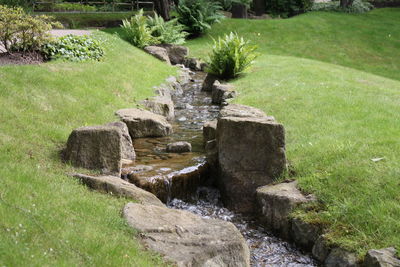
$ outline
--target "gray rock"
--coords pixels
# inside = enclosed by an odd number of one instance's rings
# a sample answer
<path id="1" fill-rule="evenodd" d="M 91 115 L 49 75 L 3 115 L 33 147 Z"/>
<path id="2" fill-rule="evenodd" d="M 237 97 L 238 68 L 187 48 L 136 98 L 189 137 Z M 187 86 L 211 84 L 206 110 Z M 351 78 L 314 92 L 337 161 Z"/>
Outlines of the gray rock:
<path id="1" fill-rule="evenodd" d="M 214 121 L 209 121 L 204 123 L 203 128 L 203 140 L 205 146 L 207 142 L 211 140 L 216 139 L 217 124 L 217 120 L 212 120 Z"/>
<path id="2" fill-rule="evenodd" d="M 131 227 L 137 230 L 141 233 L 141 240 L 146 247 L 165 256 L 166 260 L 173 261 L 178 267 L 206 267 L 219 266 L 242 267 L 250 266 L 249 258 L 249 250 L 245 240 L 240 233 L 232 223 L 214 219 L 206 219 L 186 211 L 169 209 L 164 207 L 154 206 L 147 206 L 133 203 L 129 203 L 124 207 L 123 216 Z"/>
<path id="3" fill-rule="evenodd" d="M 322 234 L 315 242 L 315 243 L 312 249 L 312 254 L 316 260 L 317 259 L 319 262 L 323 263 L 326 259 L 329 254 L 331 249 L 329 245 L 327 243 L 324 236 Z"/>
<path id="4" fill-rule="evenodd" d="M 189 83 L 191 79 L 190 72 L 190 70 L 185 68 L 184 68 L 179 71 L 179 74 L 177 78 L 178 83 L 183 86 L 184 85 Z"/>
<path id="5" fill-rule="evenodd" d="M 169 153 L 178 153 L 191 152 L 192 148 L 191 144 L 190 143 L 181 141 L 182 142 L 176 142 L 167 144 L 167 146 L 166 151 Z"/>
<path id="6" fill-rule="evenodd" d="M 218 156 L 219 162 L 220 176 L 218 182 L 225 203 L 231 208 L 240 212 L 254 212 L 256 201 L 256 188 L 270 183 L 284 172 L 286 168 L 285 145 L 285 133 L 283 125 L 276 122 L 272 121 L 267 117 L 223 117 L 218 119 L 217 130 Z"/>
<path id="7" fill-rule="evenodd" d="M 115 175 L 119 176 L 120 174 L 122 154 L 122 142 L 123 138 L 120 129 L 116 127 L 106 126 L 92 126 L 88 127 L 83 127 L 73 130 L 67 141 L 67 147 L 65 151 L 65 160 L 70 162 L 73 166 L 103 171 L 103 173 Z"/>
<path id="8" fill-rule="evenodd" d="M 291 230 L 291 234 L 293 239 L 296 244 L 308 250 L 311 250 L 316 241 L 320 235 L 321 234 L 321 230 L 319 226 L 304 221 L 298 218 L 294 218 L 293 220 L 292 218 Z"/>
<path id="9" fill-rule="evenodd" d="M 119 122 L 114 122 L 106 124 L 106 126 L 110 126 L 119 128 L 121 132 L 122 136 L 122 159 L 129 160 L 135 160 L 136 156 L 131 137 L 130 137 L 128 128 L 126 124 L 122 122 L 118 121 Z"/>
<path id="10" fill-rule="evenodd" d="M 127 125 L 130 134 L 132 138 L 151 137 L 159 137 L 166 136 L 172 133 L 172 126 L 167 122 L 166 118 L 162 116 L 143 109 L 121 109 L 116 112 L 116 115 Z"/>
<path id="11" fill-rule="evenodd" d="M 139 188 L 133 184 L 130 183 L 123 180 L 119 177 L 113 176 L 101 176 L 97 177 L 80 174 L 74 174 L 73 176 L 81 180 L 82 183 L 95 190 L 106 193 L 110 193 L 116 196 L 122 197 L 126 197 L 137 201 L 142 204 L 160 206 L 164 206 L 164 204 L 154 195 L 144 190 Z"/>
<path id="12" fill-rule="evenodd" d="M 356 255 L 340 248 L 334 248 L 329 254 L 326 260 L 325 261 L 324 266 L 329 267 L 356 267 L 357 265 L 357 259 Z"/>
<path id="13" fill-rule="evenodd" d="M 144 52 L 145 51 L 150 54 L 162 61 L 164 61 L 168 63 L 166 64 L 171 64 L 167 50 L 168 49 L 162 48 L 164 47 L 152 46 L 148 46 L 144 48 Z"/>
<path id="14" fill-rule="evenodd" d="M 163 97 L 170 99 L 172 98 L 172 86 L 164 84 L 161 85 L 156 87 L 155 88 L 155 92 L 158 96 Z"/>
<path id="15" fill-rule="evenodd" d="M 210 167 L 211 173 L 212 174 L 216 174 L 218 171 L 218 151 L 217 142 L 215 139 L 207 142 L 205 146 L 206 158 L 206 160 Z"/>
<path id="16" fill-rule="evenodd" d="M 161 115 L 167 118 L 167 120 L 171 120 L 174 119 L 175 115 L 174 110 L 174 103 L 173 103 L 171 98 L 166 96 L 157 96 L 143 101 L 145 107 L 147 108 L 154 113 L 157 114 Z"/>
<path id="17" fill-rule="evenodd" d="M 203 82 L 202 86 L 202 90 L 211 92 L 213 88 L 214 83 L 217 81 L 217 77 L 209 73 L 208 73 L 206 77 Z"/>
<path id="18" fill-rule="evenodd" d="M 192 70 L 196 71 L 200 71 L 202 70 L 202 66 L 200 60 L 199 60 L 195 58 L 185 58 L 184 63 L 185 67 L 186 67 Z"/>
<path id="19" fill-rule="evenodd" d="M 297 181 L 285 183 L 260 187 L 256 190 L 257 195 L 257 199 L 260 209 L 260 214 L 259 219 L 265 226 L 274 231 L 279 233 L 284 239 L 289 239 L 290 235 L 291 221 L 289 214 L 299 205 L 313 200 L 313 198 L 304 196 L 297 188 Z"/>
<path id="20" fill-rule="evenodd" d="M 236 94 L 232 85 L 226 84 L 214 83 L 212 91 L 212 102 L 213 104 L 220 105 L 226 102 L 227 99 L 235 98 Z"/>
<path id="21" fill-rule="evenodd" d="M 203 63 L 202 62 L 200 66 L 201 70 L 201 71 L 205 72 L 208 67 L 208 64 L 204 62 Z"/>
<path id="22" fill-rule="evenodd" d="M 256 108 L 248 106 L 237 104 L 230 104 L 226 106 L 225 106 L 221 109 L 219 117 L 256 117 L 254 118 L 262 117 L 266 117 L 270 120 L 272 121 L 276 120 L 271 116 L 267 116 L 264 112 Z"/>
<path id="23" fill-rule="evenodd" d="M 386 248 L 378 250 L 374 249 L 368 251 L 366 257 L 365 256 L 364 266 L 367 267 L 400 267 L 400 260 L 396 256 L 396 249 L 392 247 L 388 248 Z"/>
<path id="24" fill-rule="evenodd" d="M 163 48 L 166 49 L 170 61 L 172 65 L 179 64 L 184 64 L 184 61 L 186 57 L 187 57 L 189 53 L 189 49 L 187 47 L 178 45 L 164 44 L 160 44 L 162 45 L 158 45 L 158 46 Z"/>

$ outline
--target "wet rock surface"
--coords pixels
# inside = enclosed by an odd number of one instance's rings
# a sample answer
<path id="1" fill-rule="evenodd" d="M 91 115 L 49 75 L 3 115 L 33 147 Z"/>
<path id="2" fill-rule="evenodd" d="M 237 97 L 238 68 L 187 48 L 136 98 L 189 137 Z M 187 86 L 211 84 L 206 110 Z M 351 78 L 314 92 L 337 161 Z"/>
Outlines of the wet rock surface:
<path id="1" fill-rule="evenodd" d="M 123 214 L 129 225 L 141 232 L 141 239 L 145 246 L 163 255 L 169 260 L 173 261 L 179 266 L 195 267 L 196 266 L 221 266 L 244 267 L 249 266 L 249 252 L 246 242 L 240 233 L 232 223 L 216 219 L 206 219 L 189 212 L 181 210 L 175 210 L 157 206 L 129 203 L 124 207 Z"/>
<path id="2" fill-rule="evenodd" d="M 211 188 L 207 188 L 203 187 L 198 190 L 196 198 L 189 202 L 187 202 L 177 199 L 172 200 L 167 206 L 177 209 L 183 209 L 199 215 L 205 218 L 216 218 L 231 222 L 237 227 L 245 238 L 250 249 L 250 254 L 251 266 L 256 267 L 261 267 L 270 266 L 274 267 L 285 266 L 293 267 L 308 266 L 317 266 L 310 256 L 303 254 L 293 246 L 286 242 L 273 236 L 262 227 L 249 218 L 244 217 L 229 210 L 223 207 L 218 190 Z"/>

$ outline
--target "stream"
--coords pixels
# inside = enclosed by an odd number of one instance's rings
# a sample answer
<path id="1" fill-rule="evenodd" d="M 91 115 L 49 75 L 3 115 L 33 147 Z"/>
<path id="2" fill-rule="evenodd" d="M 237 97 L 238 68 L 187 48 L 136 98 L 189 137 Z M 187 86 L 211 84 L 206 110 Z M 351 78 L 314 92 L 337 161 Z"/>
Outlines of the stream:
<path id="1" fill-rule="evenodd" d="M 134 172 L 135 179 L 134 183 L 146 189 L 145 183 L 161 180 L 167 189 L 167 196 L 164 200 L 170 208 L 186 210 L 206 218 L 216 218 L 231 222 L 240 230 L 249 245 L 251 256 L 251 266 L 257 267 L 266 266 L 317 266 L 313 259 L 308 255 L 303 253 L 292 245 L 274 236 L 259 225 L 251 218 L 246 218 L 225 208 L 221 202 L 219 191 L 211 187 L 199 187 L 188 197 L 183 200 L 176 198 L 171 198 L 172 177 L 181 174 L 193 173 L 199 177 L 199 170 L 205 163 L 202 129 L 204 122 L 217 118 L 221 107 L 211 104 L 211 94 L 201 91 L 201 84 L 205 77 L 205 73 L 197 72 L 192 77 L 192 81 L 183 87 L 183 93 L 179 95 L 174 95 L 173 100 L 175 104 L 175 121 L 173 122 L 174 132 L 171 136 L 160 138 L 143 138 L 134 140 L 134 145 L 137 157 L 135 170 L 129 169 L 130 173 Z M 192 143 L 192 152 L 179 154 L 167 153 L 165 150 L 166 144 L 177 141 L 186 141 Z"/>

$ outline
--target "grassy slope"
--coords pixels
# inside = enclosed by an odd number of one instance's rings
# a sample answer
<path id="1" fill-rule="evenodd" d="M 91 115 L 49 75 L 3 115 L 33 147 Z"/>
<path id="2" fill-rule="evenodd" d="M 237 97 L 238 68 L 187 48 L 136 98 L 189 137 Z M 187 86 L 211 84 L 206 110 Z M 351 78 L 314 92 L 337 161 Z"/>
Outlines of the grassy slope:
<path id="1" fill-rule="evenodd" d="M 234 101 L 260 108 L 273 115 L 286 126 L 288 157 L 297 172 L 296 177 L 303 189 L 315 193 L 326 205 L 324 211 L 317 215 L 309 213 L 307 219 L 331 224 L 330 237 L 345 246 L 363 253 L 369 248 L 395 246 L 400 250 L 400 200 L 399 195 L 400 159 L 399 151 L 400 115 L 400 30 L 399 26 L 400 10 L 384 9 L 361 15 L 311 13 L 288 20 L 256 21 L 228 20 L 213 28 L 209 35 L 215 36 L 233 30 L 257 43 L 261 54 L 251 72 L 235 82 L 241 95 Z M 205 38 L 191 41 L 189 45 L 193 54 L 204 57 L 206 51 L 204 45 L 210 43 L 210 38 Z M 374 163 L 371 158 L 384 157 L 382 161 Z M 320 61 L 301 58 L 312 58 Z M 321 61 L 336 63 L 330 64 Z"/>
<path id="2" fill-rule="evenodd" d="M 102 266 L 149 266 L 162 264 L 160 259 L 141 250 L 131 231 L 120 217 L 120 210 L 128 200 L 116 198 L 90 191 L 73 179 L 65 175 L 70 169 L 60 162 L 58 154 L 60 148 L 64 145 L 71 130 L 79 126 L 100 124 L 115 120 L 113 113 L 116 109 L 134 106 L 136 100 L 142 99 L 152 94 L 152 87 L 160 83 L 169 75 L 176 71 L 118 38 L 104 33 L 97 33 L 106 41 L 107 55 L 104 62 L 72 63 L 55 62 L 36 66 L 10 66 L 0 67 L 0 147 L 0 253 L 0 266 L 75 266 L 79 265 Z"/>

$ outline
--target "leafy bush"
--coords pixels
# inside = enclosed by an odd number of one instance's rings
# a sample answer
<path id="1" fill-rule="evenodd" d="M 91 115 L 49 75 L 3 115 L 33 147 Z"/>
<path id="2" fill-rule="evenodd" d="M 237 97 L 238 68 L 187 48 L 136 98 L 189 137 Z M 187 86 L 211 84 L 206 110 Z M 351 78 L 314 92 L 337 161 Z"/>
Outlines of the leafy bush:
<path id="1" fill-rule="evenodd" d="M 176 9 L 179 18 L 178 20 L 181 24 L 185 25 L 186 29 L 190 34 L 195 36 L 204 33 L 207 29 L 211 28 L 212 24 L 220 21 L 224 17 L 219 11 L 221 10 L 221 6 L 216 2 L 208 0 L 180 0 L 178 5 Z"/>
<path id="2" fill-rule="evenodd" d="M 129 20 L 125 19 L 121 26 L 124 30 L 125 36 L 128 41 L 137 47 L 142 48 L 146 46 L 155 44 L 159 43 L 158 39 L 152 35 L 152 30 L 148 24 L 147 19 L 143 14 L 143 8 L 138 13 Z"/>
<path id="3" fill-rule="evenodd" d="M 54 5 L 54 10 L 57 11 L 73 11 L 88 12 L 92 12 L 96 11 L 96 7 L 88 5 L 86 5 L 75 3 L 58 3 Z"/>
<path id="4" fill-rule="evenodd" d="M 104 56 L 104 52 L 99 41 L 93 38 L 86 36 L 81 36 L 67 35 L 60 38 L 56 41 L 45 45 L 43 51 L 45 55 L 48 59 L 59 59 L 59 58 L 71 61 L 100 60 Z"/>
<path id="5" fill-rule="evenodd" d="M 231 0 L 216 0 L 216 2 L 218 2 L 222 9 L 226 11 L 229 11 L 230 10 L 232 6 L 232 2 L 234 1 Z"/>
<path id="6" fill-rule="evenodd" d="M 18 51 L 28 52 L 31 51 L 39 51 L 43 45 L 51 40 L 49 32 L 54 26 L 61 27 L 59 23 L 52 22 L 52 17 L 43 15 L 39 16 L 31 16 L 25 13 L 21 7 L 9 7 L 0 5 L 0 41 L 7 52 Z"/>
<path id="7" fill-rule="evenodd" d="M 249 8 L 252 2 L 252 0 L 232 0 L 232 3 L 235 3 L 243 5 L 247 7 L 248 8 Z"/>
<path id="8" fill-rule="evenodd" d="M 369 11 L 373 9 L 373 5 L 370 3 L 365 1 L 359 0 L 354 0 L 354 1 L 350 7 L 346 8 L 344 8 L 340 7 L 340 3 L 339 1 L 335 1 L 324 3 L 314 3 L 311 9 L 313 11 L 333 11 L 337 12 L 356 13 L 364 13 Z"/>
<path id="9" fill-rule="evenodd" d="M 266 5 L 269 13 L 276 15 L 279 15 L 283 17 L 289 17 L 297 15 L 305 12 L 309 10 L 312 6 L 313 1 L 311 0 L 267 0 Z"/>
<path id="10" fill-rule="evenodd" d="M 231 33 L 223 38 L 219 37 L 217 41 L 215 39 L 214 42 L 213 49 L 208 61 L 208 65 L 207 72 L 212 74 L 220 78 L 224 79 L 228 79 L 233 78 L 237 76 L 247 70 L 253 62 L 257 55 L 254 53 L 256 46 L 249 45 L 249 42 L 240 37 L 235 33 Z"/>
<path id="11" fill-rule="evenodd" d="M 152 31 L 152 35 L 158 39 L 160 43 L 167 44 L 174 44 L 179 45 L 185 43 L 185 38 L 187 37 L 188 33 L 184 31 L 184 26 L 179 23 L 177 19 L 175 19 L 165 22 L 162 17 L 155 14 L 155 17 L 149 17 L 147 22 Z"/>
<path id="12" fill-rule="evenodd" d="M 0 5 L 7 5 L 13 7 L 20 7 L 27 8 L 33 5 L 33 0 L 0 0 Z"/>

